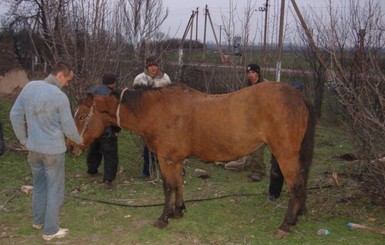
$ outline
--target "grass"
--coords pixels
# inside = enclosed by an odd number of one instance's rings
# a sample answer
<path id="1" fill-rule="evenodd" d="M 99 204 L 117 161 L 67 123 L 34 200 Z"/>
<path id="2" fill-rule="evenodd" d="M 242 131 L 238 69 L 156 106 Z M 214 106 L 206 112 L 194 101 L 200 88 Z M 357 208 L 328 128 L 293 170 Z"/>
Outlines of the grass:
<path id="1" fill-rule="evenodd" d="M 91 178 L 86 175 L 85 155 L 78 158 L 66 155 L 66 202 L 61 211 L 60 221 L 62 226 L 71 229 L 68 237 L 50 242 L 49 244 L 187 244 L 279 244 L 283 242 L 289 244 L 383 244 L 385 236 L 367 231 L 347 229 L 349 221 L 384 229 L 385 211 L 383 207 L 372 205 L 367 196 L 360 189 L 361 182 L 352 178 L 355 166 L 348 162 L 343 162 L 335 156 L 352 151 L 348 133 L 341 127 L 320 124 L 317 129 L 314 163 L 310 175 L 307 206 L 308 214 L 300 217 L 298 224 L 292 228 L 292 234 L 283 240 L 275 239 L 274 233 L 282 222 L 286 210 L 288 197 L 286 189 L 276 203 L 266 201 L 268 178 L 258 183 L 251 182 L 246 178 L 247 172 L 238 172 L 226 171 L 220 166 L 203 163 L 197 159 L 189 159 L 185 166 L 187 174 L 185 178 L 185 195 L 187 210 L 183 219 L 171 220 L 169 226 L 163 229 L 158 229 L 152 225 L 162 212 L 163 196 L 162 184 L 158 181 L 146 181 L 139 178 L 142 166 L 140 139 L 135 135 L 126 131 L 122 131 L 119 142 L 120 166 L 115 188 L 107 191 L 100 182 L 101 176 Z M 0 101 L 0 114 L 5 132 L 5 140 L 8 147 L 6 154 L 0 157 L 0 203 L 4 208 L 0 210 L 0 244 L 42 244 L 41 232 L 31 228 L 31 194 L 26 194 L 20 191 L 21 185 L 31 185 L 32 180 L 29 167 L 26 161 L 26 152 L 18 151 L 16 141 L 8 120 L 8 114 L 12 101 Z M 194 172 L 197 168 L 206 169 L 212 177 L 205 180 L 194 176 Z M 331 179 L 332 172 L 338 172 L 341 187 L 335 187 Z M 317 229 L 326 228 L 332 233 L 327 236 L 316 236 Z M 154 207 L 130 207 L 130 205 L 146 205 L 148 204 L 162 204 Z M 201 201 L 193 200 L 220 197 L 226 195 L 230 197 Z M 266 163 L 271 159 L 266 151 Z M 374 223 L 367 218 L 375 218 Z M 97 200 L 110 203 L 102 203 Z"/>

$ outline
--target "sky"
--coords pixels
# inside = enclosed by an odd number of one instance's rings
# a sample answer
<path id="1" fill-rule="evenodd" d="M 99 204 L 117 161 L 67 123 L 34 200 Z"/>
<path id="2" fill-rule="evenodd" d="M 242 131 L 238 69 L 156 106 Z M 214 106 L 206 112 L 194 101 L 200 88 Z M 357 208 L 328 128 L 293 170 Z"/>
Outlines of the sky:
<path id="1" fill-rule="evenodd" d="M 220 25 L 222 24 L 222 20 L 221 16 L 228 14 L 230 1 L 236 6 L 238 15 L 243 16 L 245 6 L 248 0 L 163 0 L 164 7 L 168 8 L 169 14 L 163 25 L 163 32 L 167 33 L 171 37 L 181 38 L 186 28 L 193 10 L 199 7 L 198 23 L 198 39 L 203 41 L 204 31 L 204 9 L 207 4 L 209 11 L 216 33 L 217 39 L 220 40 Z M 327 11 L 328 0 L 296 0 L 297 5 L 302 13 L 313 11 L 320 13 Z M 272 26 L 274 22 L 274 19 L 279 17 L 280 6 L 281 0 L 269 0 L 270 9 L 269 10 L 269 23 L 270 32 L 279 31 L 278 20 L 275 22 L 277 26 Z M 252 34 L 255 38 L 256 42 L 263 40 L 264 12 L 256 10 L 254 15 L 255 21 L 251 29 L 255 30 Z M 295 28 L 295 19 L 293 10 L 291 0 L 285 0 L 286 9 L 285 14 L 285 24 L 290 27 Z M 206 41 L 215 41 L 212 31 L 211 26 L 207 23 Z M 263 7 L 266 0 L 252 0 L 251 2 L 256 4 L 256 9 Z M 377 0 L 380 4 L 384 12 L 385 10 L 385 0 Z M 331 0 L 333 6 L 337 6 L 343 0 Z M 294 37 L 289 37 L 290 33 L 285 32 L 285 39 L 290 39 Z M 367 0 L 360 0 L 360 3 L 366 4 Z M 195 39 L 195 21 L 194 26 L 193 39 Z M 238 33 L 243 26 L 237 26 Z M 190 32 L 185 39 L 190 39 Z M 222 31 L 222 43 L 224 40 L 224 35 Z"/>
<path id="2" fill-rule="evenodd" d="M 206 5 L 207 5 L 215 30 L 218 41 L 222 22 L 222 15 L 228 15 L 230 7 L 230 0 L 195 0 L 187 1 L 163 0 L 164 7 L 168 8 L 169 13 L 168 17 L 163 26 L 165 32 L 169 33 L 171 37 L 175 36 L 179 38 L 182 37 L 187 25 L 193 10 L 194 10 L 198 7 L 199 12 L 198 19 L 199 24 L 198 27 L 198 39 L 203 40 L 204 26 L 204 10 Z M 258 10 L 259 7 L 263 7 L 266 1 L 267 0 L 256 0 L 251 2 L 256 4 L 256 10 L 253 15 L 255 21 L 252 28 L 253 29 L 260 34 L 262 34 L 264 23 L 264 12 Z M 311 6 L 314 8 L 325 8 L 327 4 L 322 4 L 325 0 L 297 0 L 296 2 L 300 9 L 307 8 Z M 280 6 L 281 0 L 269 0 L 269 19 L 275 13 L 277 17 L 280 10 Z M 238 19 L 242 19 L 247 0 L 232 0 L 234 6 L 236 6 L 236 11 L 238 15 Z M 207 24 L 206 40 L 213 41 L 215 40 L 213 35 L 211 26 Z M 286 11 L 286 17 L 292 19 L 292 14 Z M 290 0 L 285 0 L 285 6 L 291 5 Z M 238 33 L 242 27 L 240 23 L 237 29 Z M 195 26 L 193 36 L 195 38 Z M 189 33 L 186 38 L 189 39 L 190 35 Z M 224 38 L 222 32 L 222 42 Z"/>
<path id="3" fill-rule="evenodd" d="M 228 15 L 229 9 L 229 3 L 232 1 L 236 7 L 236 11 L 238 15 L 238 22 L 242 18 L 247 1 L 255 3 L 256 9 L 253 16 L 254 17 L 251 32 L 252 37 L 257 43 L 263 41 L 264 17 L 264 12 L 258 11 L 258 8 L 263 6 L 267 0 L 163 0 L 163 7 L 168 8 L 169 14 L 162 27 L 162 32 L 166 33 L 169 37 L 182 38 L 193 10 L 195 11 L 198 8 L 199 13 L 198 18 L 198 39 L 203 42 L 204 32 L 204 10 L 207 4 L 218 41 L 224 41 L 224 31 L 220 38 L 220 27 L 222 24 L 222 15 Z M 326 12 L 328 0 L 296 0 L 298 6 L 303 14 L 312 10 L 318 13 Z M 269 32 L 276 36 L 279 29 L 278 20 L 281 0 L 269 0 Z M 285 14 L 285 25 L 290 28 L 295 28 L 295 18 L 292 9 L 291 0 L 285 0 L 286 9 Z M 213 33 L 210 24 L 207 24 L 206 40 L 213 42 L 215 41 Z M 291 31 L 285 30 L 285 41 L 288 42 L 294 37 L 290 37 Z M 385 14 L 385 0 L 373 0 L 378 2 Z M 4 14 L 5 10 L 2 1 L 0 3 L 0 15 Z M 330 0 L 335 7 L 344 0 Z M 234 33 L 240 36 L 241 24 L 236 27 L 238 33 Z M 195 39 L 195 22 L 194 20 L 194 26 L 193 39 Z M 364 4 L 369 0 L 360 0 L 360 3 Z M 189 32 L 186 39 L 191 37 Z"/>

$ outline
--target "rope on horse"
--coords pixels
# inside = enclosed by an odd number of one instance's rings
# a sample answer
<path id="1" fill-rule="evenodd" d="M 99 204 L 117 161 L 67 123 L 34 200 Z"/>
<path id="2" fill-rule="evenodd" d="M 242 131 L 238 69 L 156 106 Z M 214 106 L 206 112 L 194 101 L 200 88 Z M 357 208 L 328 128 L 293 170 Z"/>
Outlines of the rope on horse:
<path id="1" fill-rule="evenodd" d="M 116 113 L 117 123 L 118 126 L 121 127 L 120 122 L 120 108 L 123 97 L 124 94 L 126 90 L 128 90 L 127 86 L 126 88 L 123 89 L 120 95 L 119 103 L 118 104 Z"/>

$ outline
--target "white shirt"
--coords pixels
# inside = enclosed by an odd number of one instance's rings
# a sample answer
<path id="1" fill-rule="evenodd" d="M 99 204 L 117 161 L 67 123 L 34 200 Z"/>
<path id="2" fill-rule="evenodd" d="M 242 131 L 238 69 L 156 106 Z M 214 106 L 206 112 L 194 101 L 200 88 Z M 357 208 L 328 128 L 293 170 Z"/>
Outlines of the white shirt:
<path id="1" fill-rule="evenodd" d="M 159 70 L 157 75 L 155 77 L 151 77 L 150 74 L 149 76 L 146 68 L 145 72 L 141 73 L 135 77 L 133 84 L 134 89 L 137 86 L 149 86 L 153 88 L 157 88 L 166 86 L 171 84 L 171 81 L 168 75 L 160 70 Z"/>

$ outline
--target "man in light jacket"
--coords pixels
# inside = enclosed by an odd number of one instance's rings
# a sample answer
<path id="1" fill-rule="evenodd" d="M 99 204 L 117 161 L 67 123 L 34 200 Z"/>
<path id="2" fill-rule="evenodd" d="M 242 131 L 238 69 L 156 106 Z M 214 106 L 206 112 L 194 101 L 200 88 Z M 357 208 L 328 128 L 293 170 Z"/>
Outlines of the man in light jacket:
<path id="1" fill-rule="evenodd" d="M 60 90 L 74 78 L 74 73 L 68 64 L 60 62 L 54 66 L 50 75 L 43 80 L 31 81 L 24 87 L 14 103 L 10 113 L 10 117 L 13 129 L 21 145 L 27 148 L 29 152 L 28 157 L 28 162 L 31 168 L 33 179 L 33 187 L 32 206 L 33 218 L 32 227 L 36 229 L 43 229 L 43 233 L 42 238 L 47 241 L 57 238 L 65 237 L 68 233 L 68 229 L 59 227 L 58 220 L 60 208 L 64 202 L 65 160 L 66 145 L 65 140 L 65 136 L 78 144 L 82 144 L 82 139 L 78 132 L 73 119 L 68 99 L 65 93 Z"/>
<path id="2" fill-rule="evenodd" d="M 171 81 L 168 75 L 162 71 L 159 67 L 158 61 L 155 56 L 151 56 L 146 59 L 144 72 L 136 76 L 133 83 L 133 89 L 137 89 L 160 88 L 171 84 Z M 144 145 L 143 154 L 144 164 L 143 166 L 142 177 L 150 177 L 151 175 L 152 168 L 154 165 L 150 163 L 155 163 L 156 159 L 155 154 L 151 153 L 148 148 L 146 144 Z"/>

